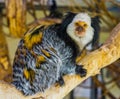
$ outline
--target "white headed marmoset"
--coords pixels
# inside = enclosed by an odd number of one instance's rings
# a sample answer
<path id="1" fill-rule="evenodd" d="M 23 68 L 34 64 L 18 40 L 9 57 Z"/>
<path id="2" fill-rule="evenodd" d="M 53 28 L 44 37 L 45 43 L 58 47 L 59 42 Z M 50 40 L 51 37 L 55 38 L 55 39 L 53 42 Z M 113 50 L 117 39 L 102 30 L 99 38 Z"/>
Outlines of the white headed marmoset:
<path id="1" fill-rule="evenodd" d="M 13 80 L 12 84 L 18 89 L 24 93 L 24 95 L 32 95 L 38 92 L 43 92 L 52 85 L 56 83 L 57 82 L 61 85 L 65 84 L 64 83 L 63 76 L 66 75 L 73 74 L 77 74 L 81 76 L 82 77 L 86 76 L 87 71 L 83 67 L 82 65 L 77 65 L 75 60 L 78 55 L 93 39 L 94 31 L 94 27 L 91 26 L 91 19 L 89 15 L 85 13 L 75 13 L 69 12 L 63 19 L 62 23 L 60 24 L 56 24 L 47 26 L 41 25 L 35 27 L 31 29 L 26 32 L 24 38 L 20 40 L 15 56 L 13 64 Z"/>

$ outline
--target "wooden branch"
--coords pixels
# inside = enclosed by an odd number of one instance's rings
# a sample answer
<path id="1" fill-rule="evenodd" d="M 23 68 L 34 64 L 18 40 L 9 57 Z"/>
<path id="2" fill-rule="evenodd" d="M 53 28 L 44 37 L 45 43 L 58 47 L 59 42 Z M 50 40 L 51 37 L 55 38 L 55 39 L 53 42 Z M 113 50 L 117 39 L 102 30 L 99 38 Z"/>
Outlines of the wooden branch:
<path id="1" fill-rule="evenodd" d="M 43 93 L 39 93 L 35 95 L 31 96 L 23 96 L 21 92 L 19 92 L 16 88 L 9 84 L 8 83 L 0 82 L 0 95 L 1 99 L 60 99 L 67 95 L 69 92 L 79 84 L 89 77 L 94 75 L 98 74 L 101 68 L 103 68 L 108 65 L 115 61 L 119 58 L 120 58 L 120 22 L 112 31 L 110 36 L 103 46 L 102 46 L 98 49 L 92 52 L 83 58 L 79 64 L 83 64 L 87 70 L 87 76 L 83 78 L 81 78 L 77 75 L 68 76 L 68 75 L 64 77 L 65 82 L 65 86 L 61 87 L 53 85 L 50 89 L 48 89 Z"/>
<path id="2" fill-rule="evenodd" d="M 2 24 L 1 26 L 3 17 L 0 15 L 1 20 L 0 21 L 0 80 L 3 80 L 9 82 L 12 80 L 12 67 L 10 62 L 9 53 L 7 42 L 5 36 L 3 32 L 3 28 Z"/>
<path id="3" fill-rule="evenodd" d="M 23 37 L 24 34 L 26 30 L 26 0 L 5 0 L 6 9 L 7 13 L 6 11 L 8 26 L 9 26 L 10 34 L 14 37 Z"/>

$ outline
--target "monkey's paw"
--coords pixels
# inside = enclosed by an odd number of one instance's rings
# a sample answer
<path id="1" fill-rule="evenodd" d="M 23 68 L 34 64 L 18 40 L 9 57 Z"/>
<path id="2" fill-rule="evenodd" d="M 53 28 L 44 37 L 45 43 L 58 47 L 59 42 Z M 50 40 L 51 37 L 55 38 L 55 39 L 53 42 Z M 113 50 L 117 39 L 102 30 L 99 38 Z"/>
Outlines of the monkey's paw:
<path id="1" fill-rule="evenodd" d="M 57 82 L 57 84 L 58 82 L 60 86 L 63 86 L 65 83 L 63 77 L 60 77 Z"/>
<path id="2" fill-rule="evenodd" d="M 85 77 L 87 73 L 87 70 L 83 68 L 83 65 L 77 65 L 75 70 L 77 74 L 78 74 L 82 77 Z"/>

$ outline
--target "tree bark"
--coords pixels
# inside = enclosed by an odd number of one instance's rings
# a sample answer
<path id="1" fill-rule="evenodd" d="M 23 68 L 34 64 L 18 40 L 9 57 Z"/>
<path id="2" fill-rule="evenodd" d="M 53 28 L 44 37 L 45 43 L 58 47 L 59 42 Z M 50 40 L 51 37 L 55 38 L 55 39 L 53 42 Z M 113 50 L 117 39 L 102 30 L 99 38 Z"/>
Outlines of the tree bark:
<path id="1" fill-rule="evenodd" d="M 5 0 L 6 9 L 7 13 L 6 11 L 7 16 L 7 20 L 10 32 L 10 35 L 14 37 L 21 37 L 19 38 L 23 37 L 24 34 L 27 28 L 26 25 L 26 8 L 27 10 L 26 3 L 27 3 L 26 0 Z"/>
<path id="2" fill-rule="evenodd" d="M 44 93 L 38 93 L 35 95 L 31 96 L 27 96 L 21 95 L 23 94 L 16 89 L 16 88 L 9 84 L 4 82 L 0 82 L 0 97 L 3 99 L 61 99 L 65 96 L 74 88 L 79 84 L 83 82 L 86 79 L 91 76 L 93 76 L 97 74 L 99 74 L 100 69 L 103 68 L 117 60 L 119 57 L 120 59 L 120 22 L 112 31 L 109 38 L 107 40 L 100 48 L 90 53 L 82 59 L 79 63 L 80 64 L 84 65 L 84 66 L 87 70 L 87 76 L 82 78 L 81 79 L 79 75 L 68 75 L 64 76 L 65 84 L 63 87 L 58 86 L 54 85 L 50 87 L 52 88 L 47 89 Z"/>
<path id="3" fill-rule="evenodd" d="M 2 14 L 2 10 L 0 8 L 0 20 L 1 18 L 0 23 L 0 80 L 5 80 L 3 81 L 11 82 L 12 78 L 12 67 L 10 62 L 9 53 L 8 47 L 5 35 L 3 32 L 2 20 L 3 20 Z"/>

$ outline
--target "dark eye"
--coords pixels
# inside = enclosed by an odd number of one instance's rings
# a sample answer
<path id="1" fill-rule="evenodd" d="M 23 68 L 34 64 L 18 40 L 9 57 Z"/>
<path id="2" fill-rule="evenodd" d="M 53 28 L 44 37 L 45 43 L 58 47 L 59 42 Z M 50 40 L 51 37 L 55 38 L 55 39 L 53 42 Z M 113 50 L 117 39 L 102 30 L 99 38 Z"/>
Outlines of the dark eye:
<path id="1" fill-rule="evenodd" d="M 77 26 L 79 26 L 79 23 L 77 22 L 74 24 Z"/>
<path id="2" fill-rule="evenodd" d="M 87 27 L 87 24 L 82 25 L 85 27 Z"/>

